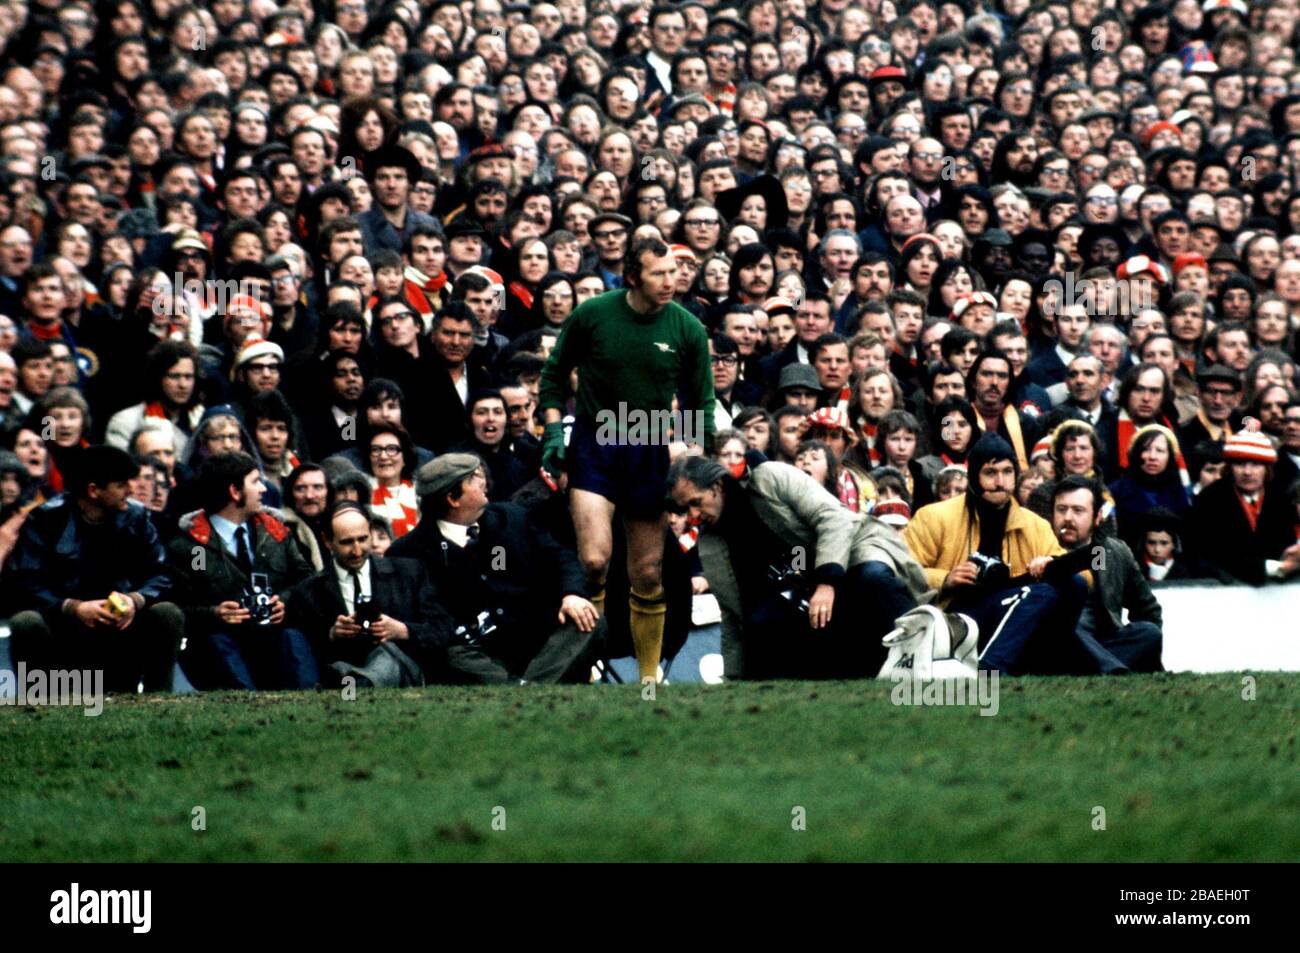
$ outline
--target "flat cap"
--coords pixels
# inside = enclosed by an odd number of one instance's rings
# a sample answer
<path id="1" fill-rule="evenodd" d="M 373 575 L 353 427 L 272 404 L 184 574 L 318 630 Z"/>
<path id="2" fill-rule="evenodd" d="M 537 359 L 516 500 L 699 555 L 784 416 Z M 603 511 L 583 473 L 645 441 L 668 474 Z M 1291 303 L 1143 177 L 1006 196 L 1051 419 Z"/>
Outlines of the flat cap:
<path id="1" fill-rule="evenodd" d="M 417 495 L 421 498 L 446 492 L 463 481 L 485 464 L 477 454 L 468 453 L 447 453 L 421 466 L 415 473 L 415 487 Z"/>

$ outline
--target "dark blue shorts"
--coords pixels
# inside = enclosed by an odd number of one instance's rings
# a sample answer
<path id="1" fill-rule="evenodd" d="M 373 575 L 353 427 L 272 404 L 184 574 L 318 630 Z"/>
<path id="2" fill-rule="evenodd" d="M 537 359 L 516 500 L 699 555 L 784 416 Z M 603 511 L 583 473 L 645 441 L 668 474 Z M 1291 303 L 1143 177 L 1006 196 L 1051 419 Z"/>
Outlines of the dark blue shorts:
<path id="1" fill-rule="evenodd" d="M 669 467 L 668 447 L 662 444 L 645 446 L 597 442 L 597 423 L 579 417 L 574 423 L 566 453 L 566 466 L 570 487 L 595 493 L 613 502 L 623 514 L 634 518 L 653 519 L 664 513 L 667 496 L 666 480 Z"/>

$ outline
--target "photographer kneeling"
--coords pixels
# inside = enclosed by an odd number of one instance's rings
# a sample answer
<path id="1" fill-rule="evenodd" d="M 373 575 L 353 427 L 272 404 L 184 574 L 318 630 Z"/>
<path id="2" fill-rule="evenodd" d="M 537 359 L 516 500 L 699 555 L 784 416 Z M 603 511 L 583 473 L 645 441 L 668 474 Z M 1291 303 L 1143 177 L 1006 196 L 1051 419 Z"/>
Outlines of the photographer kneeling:
<path id="1" fill-rule="evenodd" d="M 871 517 L 852 513 L 811 477 L 796 468 L 750 452 L 740 478 L 714 460 L 695 456 L 678 459 L 668 471 L 668 488 L 674 502 L 695 524 L 708 526 L 726 541 L 743 611 L 744 678 L 846 678 L 874 676 L 887 656 L 880 639 L 892 629 L 895 620 L 931 595 L 922 570 L 894 529 Z"/>
<path id="2" fill-rule="evenodd" d="M 175 584 L 173 601 L 184 611 L 187 647 L 181 654 L 181 665 L 189 680 L 199 689 L 292 689 L 313 687 L 320 681 L 317 663 L 305 634 L 284 625 L 286 606 L 279 594 L 310 576 L 311 568 L 285 523 L 261 504 L 266 488 L 254 458 L 238 451 L 207 458 L 199 471 L 198 487 L 203 508 L 181 517 L 178 534 L 168 546 L 168 562 Z"/>
<path id="3" fill-rule="evenodd" d="M 1066 553 L 1047 521 L 1019 505 L 1013 494 L 1019 470 L 1011 444 L 992 432 L 980 438 L 968 455 L 969 485 L 966 493 L 919 509 L 903 533 L 910 549 L 924 568 L 930 584 L 941 589 L 937 602 L 948 612 L 952 646 L 960 645 L 974 630 L 979 650 L 979 667 L 1011 675 L 1072 673 L 1087 668 L 1086 654 L 1074 634 L 1091 582 L 1085 551 L 1056 563 Z"/>
<path id="4" fill-rule="evenodd" d="M 440 666 L 456 625 L 436 600 L 436 593 L 423 566 L 416 560 L 373 557 L 370 516 L 359 503 L 345 501 L 337 504 L 324 525 L 325 540 L 332 557 L 325 569 L 294 588 L 288 597 L 290 617 L 311 639 L 326 676 L 334 683 L 350 675 L 360 687 L 407 687 L 425 684 L 424 670 Z"/>
<path id="5" fill-rule="evenodd" d="M 386 558 L 414 558 L 424 565 L 443 605 L 458 624 L 445 654 L 451 680 L 498 684 L 516 682 L 587 682 L 606 628 L 586 594 L 585 575 L 575 553 L 563 547 L 530 521 L 526 509 L 512 502 L 489 502 L 490 480 L 483 460 L 474 454 L 447 453 L 420 467 L 415 476 L 422 518 L 416 528 L 390 546 Z"/>

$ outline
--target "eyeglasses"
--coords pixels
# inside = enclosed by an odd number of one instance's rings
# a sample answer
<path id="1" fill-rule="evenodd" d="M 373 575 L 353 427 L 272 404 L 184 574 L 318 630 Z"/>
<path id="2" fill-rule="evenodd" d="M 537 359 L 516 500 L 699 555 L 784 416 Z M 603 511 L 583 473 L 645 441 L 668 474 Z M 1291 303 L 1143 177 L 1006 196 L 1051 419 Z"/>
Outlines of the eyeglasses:
<path id="1" fill-rule="evenodd" d="M 701 219 L 684 219 L 685 226 L 692 227 L 711 227 L 720 225 L 720 219 L 707 218 Z"/>
<path id="2" fill-rule="evenodd" d="M 739 365 L 738 356 L 728 354 L 726 355 L 711 355 L 711 363 L 716 366 L 733 367 Z"/>
<path id="3" fill-rule="evenodd" d="M 1044 174 L 1055 176 L 1064 176 L 1069 174 L 1070 171 L 1068 167 L 1056 168 L 1048 167 L 1043 169 Z"/>
<path id="4" fill-rule="evenodd" d="M 625 236 L 628 231 L 624 228 L 608 230 L 597 233 L 593 231 L 592 236 L 595 240 L 607 240 L 614 239 Z"/>
<path id="5" fill-rule="evenodd" d="M 409 318 L 414 319 L 414 313 L 409 311 L 405 311 L 384 316 L 379 319 L 380 326 L 387 326 L 397 321 Z"/>
<path id="6" fill-rule="evenodd" d="M 239 445 L 241 442 L 241 435 L 237 432 L 232 433 L 214 434 L 207 436 L 207 442 L 212 443 L 230 445 Z"/>
<path id="7" fill-rule="evenodd" d="M 734 52 L 729 52 L 721 50 L 710 50 L 705 53 L 706 58 L 724 62 L 735 62 L 736 56 Z"/>
<path id="8" fill-rule="evenodd" d="M 1104 165 L 1089 164 L 1080 165 L 1080 172 L 1090 175 L 1101 175 L 1105 167 Z"/>
<path id="9" fill-rule="evenodd" d="M 888 42 L 871 40 L 864 43 L 861 48 L 864 53 L 887 52 L 892 51 L 892 45 Z"/>
<path id="10" fill-rule="evenodd" d="M 1033 94 L 1034 90 L 1032 86 L 1016 86 L 1014 87 L 1008 87 L 1006 91 L 1014 95 L 1021 96 L 1030 96 Z"/>
<path id="11" fill-rule="evenodd" d="M 1118 205 L 1118 199 L 1114 196 L 1091 196 L 1086 199 L 1086 204 L 1105 207 Z"/>
<path id="12" fill-rule="evenodd" d="M 918 152 L 913 154 L 914 158 L 924 161 L 935 161 L 942 158 L 942 152 L 937 152 L 929 151 L 927 152 Z"/>
<path id="13" fill-rule="evenodd" d="M 251 363 L 247 365 L 249 370 L 259 373 L 263 373 L 280 372 L 282 365 L 278 362 L 270 363 Z"/>
<path id="14" fill-rule="evenodd" d="M 283 287 L 292 285 L 298 281 L 297 277 L 291 274 L 277 277 L 273 279 L 273 284 Z"/>
<path id="15" fill-rule="evenodd" d="M 401 454 L 401 449 L 400 445 L 385 445 L 371 446 L 369 455 L 377 457 L 394 457 Z"/>

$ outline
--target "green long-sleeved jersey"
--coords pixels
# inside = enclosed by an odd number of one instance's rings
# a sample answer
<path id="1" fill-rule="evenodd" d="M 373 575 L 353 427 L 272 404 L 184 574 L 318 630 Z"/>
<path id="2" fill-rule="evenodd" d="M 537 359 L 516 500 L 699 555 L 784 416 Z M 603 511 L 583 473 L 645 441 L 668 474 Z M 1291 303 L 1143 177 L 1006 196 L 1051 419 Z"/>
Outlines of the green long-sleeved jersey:
<path id="1" fill-rule="evenodd" d="M 712 445 L 715 400 L 707 331 L 698 319 L 675 301 L 653 314 L 641 315 L 628 306 L 625 288 L 603 293 L 579 305 L 568 318 L 542 374 L 539 398 L 540 408 L 564 410 L 572 368 L 578 368 L 577 415 L 602 423 L 633 411 L 662 412 L 669 410 L 676 395 L 681 413 L 697 412 L 692 419 L 698 426 L 683 428 L 697 439 L 702 432 L 705 447 Z"/>

